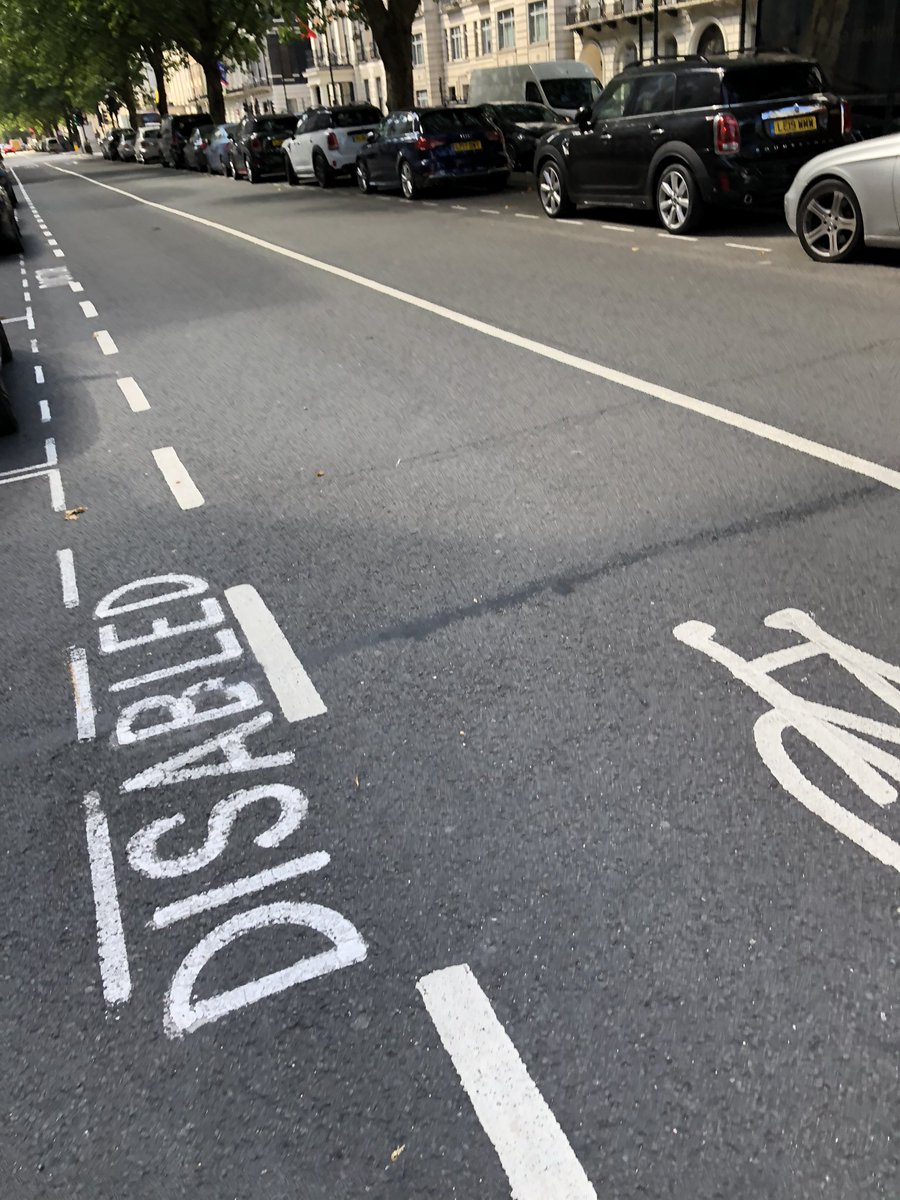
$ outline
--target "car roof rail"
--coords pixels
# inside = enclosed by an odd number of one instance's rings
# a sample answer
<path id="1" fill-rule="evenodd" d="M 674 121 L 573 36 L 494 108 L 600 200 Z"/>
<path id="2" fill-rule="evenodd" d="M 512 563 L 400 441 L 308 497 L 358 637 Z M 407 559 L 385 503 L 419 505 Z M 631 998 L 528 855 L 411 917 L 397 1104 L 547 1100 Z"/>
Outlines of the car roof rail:
<path id="1" fill-rule="evenodd" d="M 649 59 L 642 62 L 635 62 L 626 64 L 623 70 L 628 71 L 646 67 L 665 65 L 667 63 L 690 62 L 700 62 L 704 63 L 708 62 L 705 56 L 695 53 L 690 54 L 659 56 L 654 59 Z"/>

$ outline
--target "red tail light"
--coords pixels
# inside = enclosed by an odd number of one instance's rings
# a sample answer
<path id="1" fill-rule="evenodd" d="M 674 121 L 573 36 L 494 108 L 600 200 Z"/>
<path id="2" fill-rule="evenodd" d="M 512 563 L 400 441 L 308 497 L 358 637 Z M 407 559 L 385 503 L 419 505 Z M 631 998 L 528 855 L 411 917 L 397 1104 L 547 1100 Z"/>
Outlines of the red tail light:
<path id="1" fill-rule="evenodd" d="M 492 141 L 492 142 L 503 141 L 503 136 L 501 132 L 497 130 L 487 130 L 485 133 L 485 140 Z"/>
<path id="2" fill-rule="evenodd" d="M 423 152 L 435 149 L 442 144 L 442 139 L 438 137 L 429 137 L 420 135 L 417 139 L 415 146 L 417 151 Z"/>
<path id="3" fill-rule="evenodd" d="M 845 100 L 841 100 L 840 104 L 841 118 L 841 134 L 848 134 L 853 131 L 852 109 L 849 103 Z"/>
<path id="4" fill-rule="evenodd" d="M 257 150 L 261 149 L 262 144 L 260 136 L 257 134 L 253 134 L 249 140 L 250 149 Z"/>
<path id="5" fill-rule="evenodd" d="M 724 155 L 736 154 L 740 152 L 741 144 L 740 126 L 736 118 L 732 113 L 718 113 L 714 119 L 714 134 L 715 150 L 717 154 Z"/>
<path id="6" fill-rule="evenodd" d="M 327 148 L 334 151 L 339 149 L 339 145 L 338 140 L 336 135 L 333 131 L 329 131 L 327 135 Z"/>

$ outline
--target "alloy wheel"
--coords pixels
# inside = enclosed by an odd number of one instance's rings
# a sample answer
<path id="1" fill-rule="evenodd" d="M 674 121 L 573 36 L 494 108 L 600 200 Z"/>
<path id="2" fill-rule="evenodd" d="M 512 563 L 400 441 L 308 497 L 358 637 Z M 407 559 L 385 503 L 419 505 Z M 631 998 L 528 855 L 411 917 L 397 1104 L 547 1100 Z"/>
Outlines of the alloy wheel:
<path id="1" fill-rule="evenodd" d="M 805 247 L 813 257 L 828 261 L 838 261 L 851 253 L 858 236 L 860 224 L 855 203 L 848 194 L 847 190 L 836 184 L 826 184 L 818 187 L 804 206 L 801 221 L 801 237 Z"/>
<path id="2" fill-rule="evenodd" d="M 368 169 L 365 163 L 358 161 L 356 170 L 358 189 L 365 194 L 370 190 L 370 181 Z"/>
<path id="3" fill-rule="evenodd" d="M 404 161 L 400 168 L 400 181 L 403 197 L 409 200 L 413 199 L 415 190 L 415 186 L 411 168 L 409 164 Z"/>
<path id="4" fill-rule="evenodd" d="M 539 194 L 542 205 L 546 213 L 552 217 L 557 216 L 562 206 L 563 198 L 563 189 L 558 170 L 554 163 L 548 161 L 541 169 L 539 180 Z"/>
<path id="5" fill-rule="evenodd" d="M 679 167 L 670 167 L 661 176 L 658 187 L 658 206 L 660 217 L 665 228 L 671 232 L 678 232 L 684 228 L 690 217 L 692 200 L 690 186 L 683 169 Z"/>

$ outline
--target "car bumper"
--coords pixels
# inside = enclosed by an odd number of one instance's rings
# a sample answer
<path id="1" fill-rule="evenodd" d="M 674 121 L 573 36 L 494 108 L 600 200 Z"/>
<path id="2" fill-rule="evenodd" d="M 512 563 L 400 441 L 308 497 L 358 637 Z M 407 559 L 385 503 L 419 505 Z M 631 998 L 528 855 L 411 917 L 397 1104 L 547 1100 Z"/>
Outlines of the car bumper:
<path id="1" fill-rule="evenodd" d="M 419 179 L 424 184 L 438 184 L 448 182 L 485 179 L 510 171 L 510 164 L 506 156 L 493 162 L 482 162 L 472 165 L 456 162 L 451 165 L 438 165 L 428 162 L 413 166 Z"/>
<path id="2" fill-rule="evenodd" d="M 710 173 L 711 193 L 710 199 L 722 205 L 751 207 L 779 212 L 784 210 L 787 194 L 790 190 L 798 173 L 809 159 L 797 158 L 757 165 L 747 164 L 725 159 L 713 166 Z"/>

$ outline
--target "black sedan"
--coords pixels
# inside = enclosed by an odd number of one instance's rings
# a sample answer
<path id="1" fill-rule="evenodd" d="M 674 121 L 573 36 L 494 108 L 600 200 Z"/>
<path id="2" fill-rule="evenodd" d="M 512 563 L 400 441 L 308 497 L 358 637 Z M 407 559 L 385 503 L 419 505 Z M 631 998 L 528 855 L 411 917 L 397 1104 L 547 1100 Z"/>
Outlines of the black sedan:
<path id="1" fill-rule="evenodd" d="M 357 183 L 364 193 L 376 188 L 400 188 L 406 200 L 419 198 L 426 189 L 449 183 L 468 181 L 499 189 L 506 185 L 511 166 L 501 131 L 476 108 L 455 106 L 443 108 L 420 108 L 392 112 L 368 138 L 357 159 Z"/>
<path id="2" fill-rule="evenodd" d="M 495 124 L 504 135 L 508 151 L 514 170 L 530 173 L 533 169 L 535 148 L 542 137 L 568 123 L 555 112 L 542 104 L 515 101 L 486 103 L 478 106 L 485 118 Z"/>

